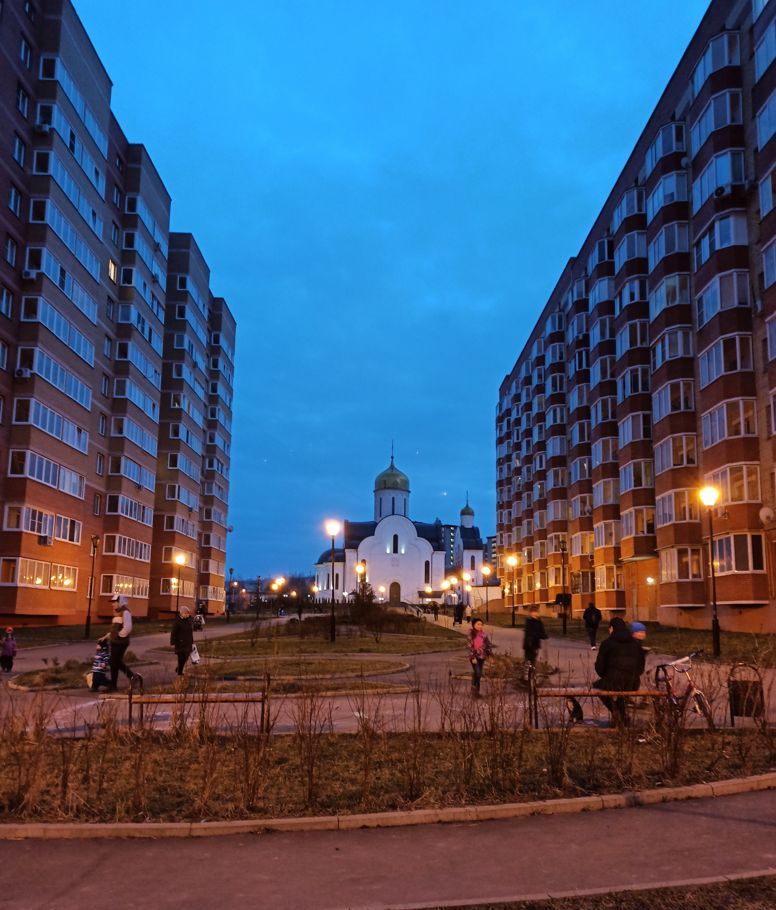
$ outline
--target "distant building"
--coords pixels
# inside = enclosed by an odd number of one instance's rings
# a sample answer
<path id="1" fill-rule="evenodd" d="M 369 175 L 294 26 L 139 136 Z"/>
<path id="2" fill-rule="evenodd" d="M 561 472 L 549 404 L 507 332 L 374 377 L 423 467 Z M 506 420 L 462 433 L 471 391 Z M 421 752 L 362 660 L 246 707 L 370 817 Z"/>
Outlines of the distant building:
<path id="1" fill-rule="evenodd" d="M 315 580 L 318 600 L 330 600 L 333 591 L 337 601 L 356 591 L 358 583 L 356 565 L 365 564 L 365 576 L 378 600 L 416 602 L 425 597 L 442 597 L 442 582 L 455 566 L 471 575 L 470 585 L 482 584 L 483 544 L 479 531 L 474 525 L 474 512 L 467 503 L 461 511 L 459 525 L 445 525 L 437 518 L 432 524 L 415 521 L 409 517 L 409 478 L 396 467 L 392 456 L 389 467 L 376 477 L 374 491 L 374 520 L 365 522 L 344 521 L 344 547 L 334 549 L 334 576 L 332 580 L 331 549 L 324 550 L 315 566 Z"/>

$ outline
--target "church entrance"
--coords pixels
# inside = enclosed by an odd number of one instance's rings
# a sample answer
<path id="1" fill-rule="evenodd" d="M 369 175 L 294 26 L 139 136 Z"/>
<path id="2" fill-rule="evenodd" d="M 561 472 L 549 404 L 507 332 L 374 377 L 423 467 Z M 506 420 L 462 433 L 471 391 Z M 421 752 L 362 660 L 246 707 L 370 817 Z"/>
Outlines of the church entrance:
<path id="1" fill-rule="evenodd" d="M 399 605 L 401 598 L 401 588 L 399 582 L 391 582 L 389 589 L 389 603 L 392 605 Z"/>

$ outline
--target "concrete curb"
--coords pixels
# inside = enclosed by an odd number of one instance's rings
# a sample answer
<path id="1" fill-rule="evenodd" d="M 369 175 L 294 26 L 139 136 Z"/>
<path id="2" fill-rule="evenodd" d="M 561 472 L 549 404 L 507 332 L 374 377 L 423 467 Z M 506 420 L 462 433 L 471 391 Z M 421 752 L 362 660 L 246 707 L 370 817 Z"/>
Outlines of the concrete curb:
<path id="1" fill-rule="evenodd" d="M 680 787 L 635 791 L 619 794 L 493 805 L 342 815 L 204 822 L 92 823 L 25 823 L 0 825 L 0 841 L 22 839 L 177 838 L 219 836 L 281 832 L 346 830 L 448 823 L 468 823 L 542 815 L 570 814 L 658 804 L 681 800 L 705 798 L 776 789 L 776 771 L 754 776 Z M 725 881 L 724 876 L 714 881 Z"/>

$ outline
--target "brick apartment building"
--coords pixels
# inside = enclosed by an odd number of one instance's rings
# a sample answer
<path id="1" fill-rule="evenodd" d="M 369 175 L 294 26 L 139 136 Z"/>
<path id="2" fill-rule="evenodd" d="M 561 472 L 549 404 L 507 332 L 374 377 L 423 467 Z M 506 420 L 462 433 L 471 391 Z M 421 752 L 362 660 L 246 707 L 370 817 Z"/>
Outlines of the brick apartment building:
<path id="1" fill-rule="evenodd" d="M 111 83 L 69 0 L 5 0 L 0 3 L 0 329 L 0 618 L 4 621 L 70 622 L 110 615 L 109 595 L 125 593 L 136 616 L 167 614 L 179 602 L 205 601 L 210 611 L 222 610 L 223 600 L 235 322 L 225 302 L 210 293 L 208 268 L 191 234 L 169 234 L 170 198 L 144 146 L 128 142 L 110 109 Z"/>
<path id="2" fill-rule="evenodd" d="M 575 616 L 592 600 L 605 612 L 693 627 L 710 627 L 709 521 L 712 517 L 717 598 L 722 628 L 776 632 L 776 477 L 773 470 L 776 435 L 776 3 L 758 0 L 713 0 L 580 250 L 568 262 L 514 366 L 500 386 L 497 410 L 497 550 L 501 578 L 511 587 L 513 575 L 505 559 L 515 555 L 514 594 L 517 605 L 554 603 L 558 593 L 570 592 Z M 721 497 L 711 514 L 699 501 L 700 486 L 716 485 Z"/>

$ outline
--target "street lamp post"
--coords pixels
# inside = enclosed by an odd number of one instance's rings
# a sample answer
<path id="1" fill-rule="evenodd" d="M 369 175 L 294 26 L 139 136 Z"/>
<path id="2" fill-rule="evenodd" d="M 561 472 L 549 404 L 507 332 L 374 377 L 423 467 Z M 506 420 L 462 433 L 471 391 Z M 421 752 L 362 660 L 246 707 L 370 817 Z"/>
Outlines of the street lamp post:
<path id="1" fill-rule="evenodd" d="M 100 544 L 100 537 L 97 535 L 91 535 L 91 572 L 89 582 L 87 612 L 85 622 L 84 636 L 87 640 L 90 636 L 91 622 L 91 615 L 94 583 L 95 567 L 95 562 L 96 554 Z"/>
<path id="2" fill-rule="evenodd" d="M 340 525 L 338 521 L 334 520 L 328 520 L 325 524 L 326 533 L 331 537 L 331 601 L 330 624 L 330 640 L 333 644 L 336 640 L 335 601 L 335 539 L 340 530 Z"/>
<path id="3" fill-rule="evenodd" d="M 465 606 L 470 603 L 470 599 L 468 593 L 471 589 L 469 583 L 471 579 L 471 575 L 467 572 L 462 572 L 462 601 Z"/>
<path id="4" fill-rule="evenodd" d="M 721 653 L 720 628 L 718 616 L 713 544 L 714 536 L 712 511 L 719 498 L 720 492 L 718 488 L 711 486 L 704 486 L 699 493 L 702 504 L 707 507 L 709 523 L 709 565 L 711 585 L 712 615 L 712 637 L 713 655 L 718 658 Z"/>
<path id="5" fill-rule="evenodd" d="M 234 608 L 234 589 L 235 583 L 233 580 L 233 567 L 229 567 L 229 583 L 228 600 L 226 608 L 226 622 L 230 622 L 230 615 Z"/>
<path id="6" fill-rule="evenodd" d="M 559 544 L 561 556 L 562 584 L 562 630 L 564 637 L 567 631 L 567 603 L 566 580 L 566 568 L 567 546 L 565 539 L 561 539 Z"/>
<path id="7" fill-rule="evenodd" d="M 486 594 L 486 607 L 485 616 L 486 622 L 489 622 L 489 577 L 492 571 L 490 567 L 484 564 L 481 571 L 484 578 L 484 583 Z"/>
<path id="8" fill-rule="evenodd" d="M 181 571 L 183 566 L 186 562 L 186 556 L 182 553 L 178 553 L 175 557 L 175 562 L 178 567 L 176 591 L 176 613 L 179 613 L 180 601 L 181 577 Z"/>
<path id="9" fill-rule="evenodd" d="M 355 570 L 357 577 L 357 601 L 359 605 L 362 605 L 364 600 L 364 591 L 366 576 L 366 567 L 363 561 L 359 561 L 355 566 Z"/>
<path id="10" fill-rule="evenodd" d="M 516 555 L 510 555 L 507 559 L 507 564 L 512 568 L 511 595 L 511 627 L 515 627 L 516 623 L 516 606 L 515 599 L 516 577 L 516 569 L 518 561 Z"/>

